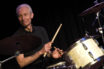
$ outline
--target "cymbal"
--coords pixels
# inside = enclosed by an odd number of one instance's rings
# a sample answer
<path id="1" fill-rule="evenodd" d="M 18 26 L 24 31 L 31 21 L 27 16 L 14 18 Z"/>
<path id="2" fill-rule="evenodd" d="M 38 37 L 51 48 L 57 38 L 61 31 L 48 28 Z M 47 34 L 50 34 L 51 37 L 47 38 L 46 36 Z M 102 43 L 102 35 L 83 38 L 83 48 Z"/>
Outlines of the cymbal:
<path id="1" fill-rule="evenodd" d="M 0 55 L 13 55 L 17 52 L 16 51 L 20 50 L 18 51 L 25 52 L 23 53 L 29 52 L 36 49 L 37 47 L 38 49 L 38 45 L 39 47 L 41 43 L 41 39 L 38 37 L 31 35 L 27 34 L 29 35 L 21 35 L 8 37 L 1 40 L 0 41 Z"/>
<path id="2" fill-rule="evenodd" d="M 102 9 L 103 7 L 104 9 L 104 2 L 99 2 L 101 3 L 98 3 L 91 7 L 87 9 L 80 14 L 80 16 L 84 16 L 92 13 L 96 13 Z"/>

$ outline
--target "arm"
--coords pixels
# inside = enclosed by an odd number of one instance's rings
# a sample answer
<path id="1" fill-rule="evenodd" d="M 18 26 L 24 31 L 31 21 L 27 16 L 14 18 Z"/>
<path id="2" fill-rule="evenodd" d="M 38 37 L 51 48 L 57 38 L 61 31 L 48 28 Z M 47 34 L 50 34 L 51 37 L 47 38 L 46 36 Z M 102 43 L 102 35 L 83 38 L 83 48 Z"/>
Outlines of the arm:
<path id="1" fill-rule="evenodd" d="M 26 57 L 24 57 L 24 54 L 18 54 L 20 55 L 16 57 L 16 59 L 20 67 L 22 68 L 26 66 L 31 63 L 37 59 L 42 55 L 41 51 L 39 51 L 34 54 L 30 56 Z"/>
<path id="2" fill-rule="evenodd" d="M 27 57 L 24 57 L 24 54 L 18 54 L 20 55 L 16 57 L 16 59 L 20 67 L 22 68 L 28 65 L 33 62 L 46 52 L 49 52 L 50 51 L 52 42 L 47 42 L 49 43 L 46 43 L 40 51 L 38 51 L 32 55 Z"/>

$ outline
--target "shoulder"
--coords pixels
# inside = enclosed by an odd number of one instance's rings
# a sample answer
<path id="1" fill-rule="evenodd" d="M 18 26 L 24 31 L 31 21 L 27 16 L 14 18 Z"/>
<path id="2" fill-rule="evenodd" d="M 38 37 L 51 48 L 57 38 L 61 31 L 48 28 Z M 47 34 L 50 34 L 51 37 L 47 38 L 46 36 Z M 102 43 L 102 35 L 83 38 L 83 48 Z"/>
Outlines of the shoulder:
<path id="1" fill-rule="evenodd" d="M 34 26 L 32 27 L 36 30 L 40 30 L 45 31 L 47 30 L 42 26 Z"/>

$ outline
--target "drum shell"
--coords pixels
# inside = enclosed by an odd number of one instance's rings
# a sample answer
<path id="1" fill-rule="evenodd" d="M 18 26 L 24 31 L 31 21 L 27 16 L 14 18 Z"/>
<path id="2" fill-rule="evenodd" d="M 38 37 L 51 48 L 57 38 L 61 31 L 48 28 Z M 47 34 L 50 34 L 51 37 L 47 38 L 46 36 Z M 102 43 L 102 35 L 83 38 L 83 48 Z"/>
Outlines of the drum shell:
<path id="1" fill-rule="evenodd" d="M 91 64 L 89 65 L 96 63 L 97 62 L 99 57 L 104 56 L 104 55 L 103 51 L 99 48 L 98 43 L 95 39 L 91 38 L 87 38 L 86 37 L 82 38 L 74 43 L 74 44 L 70 46 L 70 48 L 66 51 L 65 56 L 65 60 L 69 62 L 70 64 L 69 60 L 71 60 L 73 65 L 74 62 L 74 64 L 77 69 L 81 67 L 82 68 L 83 68 L 88 65 Z"/>

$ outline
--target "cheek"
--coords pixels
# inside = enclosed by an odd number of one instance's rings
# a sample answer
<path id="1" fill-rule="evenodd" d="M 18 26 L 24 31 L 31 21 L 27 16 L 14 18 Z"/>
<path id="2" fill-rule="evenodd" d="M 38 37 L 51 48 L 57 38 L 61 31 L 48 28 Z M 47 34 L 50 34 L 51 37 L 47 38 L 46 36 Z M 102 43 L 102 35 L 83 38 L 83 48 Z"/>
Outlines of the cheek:
<path id="1" fill-rule="evenodd" d="M 21 23 L 22 20 L 23 19 L 19 17 L 18 19 Z"/>

